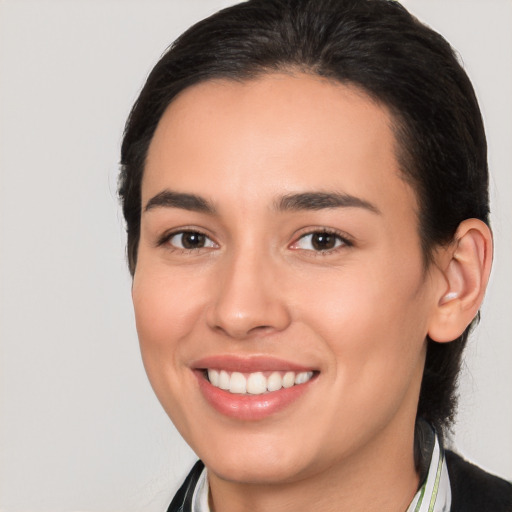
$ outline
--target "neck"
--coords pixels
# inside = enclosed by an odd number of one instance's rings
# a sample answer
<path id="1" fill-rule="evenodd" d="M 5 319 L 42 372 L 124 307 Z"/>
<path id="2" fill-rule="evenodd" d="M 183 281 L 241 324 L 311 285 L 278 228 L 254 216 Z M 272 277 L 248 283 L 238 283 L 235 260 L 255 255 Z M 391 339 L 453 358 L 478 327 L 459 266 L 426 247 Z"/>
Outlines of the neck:
<path id="1" fill-rule="evenodd" d="M 337 463 L 299 480 L 283 483 L 243 483 L 224 480 L 209 472 L 210 493 L 210 507 L 213 512 L 295 512 L 318 510 L 328 512 L 367 512 L 387 510 L 400 512 L 406 510 L 417 491 L 419 480 L 414 461 L 414 428 L 409 428 L 400 433 L 393 429 L 384 432 L 361 450 Z"/>

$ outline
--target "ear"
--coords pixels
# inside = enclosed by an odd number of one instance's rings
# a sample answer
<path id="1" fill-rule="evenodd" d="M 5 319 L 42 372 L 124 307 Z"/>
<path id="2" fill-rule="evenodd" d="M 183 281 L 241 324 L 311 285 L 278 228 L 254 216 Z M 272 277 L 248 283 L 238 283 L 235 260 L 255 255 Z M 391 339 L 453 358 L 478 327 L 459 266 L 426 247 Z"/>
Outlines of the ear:
<path id="1" fill-rule="evenodd" d="M 430 320 L 428 333 L 431 339 L 438 342 L 448 342 L 456 339 L 461 335 L 477 314 L 483 299 L 489 278 L 492 261 L 493 244 L 491 231 L 487 225 L 478 219 L 467 219 L 460 224 L 454 237 L 454 241 L 440 256 L 437 266 L 441 273 L 438 286 L 436 286 L 436 303 Z"/>

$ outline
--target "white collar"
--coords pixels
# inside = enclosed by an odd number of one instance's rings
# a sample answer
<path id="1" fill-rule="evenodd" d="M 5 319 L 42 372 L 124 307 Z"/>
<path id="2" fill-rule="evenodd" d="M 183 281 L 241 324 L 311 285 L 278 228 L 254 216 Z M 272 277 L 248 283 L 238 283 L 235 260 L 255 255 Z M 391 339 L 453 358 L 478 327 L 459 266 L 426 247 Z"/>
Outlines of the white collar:
<path id="1" fill-rule="evenodd" d="M 193 494 L 192 501 L 192 506 L 191 508 L 192 512 L 210 512 L 209 503 L 209 488 L 207 474 L 207 470 L 205 466 L 198 480 Z"/>
<path id="2" fill-rule="evenodd" d="M 436 434 L 430 463 L 427 476 L 423 484 L 418 491 L 409 507 L 406 512 L 449 512 L 451 505 L 451 489 L 444 451 Z M 207 508 L 205 512 L 209 512 Z"/>

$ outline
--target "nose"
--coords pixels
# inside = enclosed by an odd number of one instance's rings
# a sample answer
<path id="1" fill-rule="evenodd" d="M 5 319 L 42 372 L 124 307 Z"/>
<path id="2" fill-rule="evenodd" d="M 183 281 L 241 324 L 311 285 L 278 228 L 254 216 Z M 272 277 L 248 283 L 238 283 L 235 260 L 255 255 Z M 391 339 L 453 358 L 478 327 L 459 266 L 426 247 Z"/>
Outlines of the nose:
<path id="1" fill-rule="evenodd" d="M 207 321 L 211 329 L 219 331 L 232 338 L 243 339 L 259 335 L 282 331 L 287 328 L 291 320 L 290 312 L 277 277 L 278 271 L 270 258 L 264 258 L 253 253 L 249 256 L 240 254 L 224 262 L 223 268 L 219 269 L 215 279 L 215 291 L 207 312 Z"/>

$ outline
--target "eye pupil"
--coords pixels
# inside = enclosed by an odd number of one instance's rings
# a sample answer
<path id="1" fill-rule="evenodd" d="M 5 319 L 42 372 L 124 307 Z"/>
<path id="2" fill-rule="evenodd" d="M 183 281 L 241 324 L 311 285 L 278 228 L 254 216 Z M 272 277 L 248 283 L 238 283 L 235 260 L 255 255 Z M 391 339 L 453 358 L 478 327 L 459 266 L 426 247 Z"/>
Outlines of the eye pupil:
<path id="1" fill-rule="evenodd" d="M 311 243 L 315 249 L 320 251 L 323 250 L 327 250 L 331 249 L 335 247 L 336 240 L 335 236 L 329 233 L 314 233 L 312 237 Z"/>
<path id="2" fill-rule="evenodd" d="M 182 244 L 185 249 L 191 249 L 200 248 L 205 246 L 205 235 L 197 232 L 184 232 L 182 235 L 182 241 L 181 239 Z"/>

